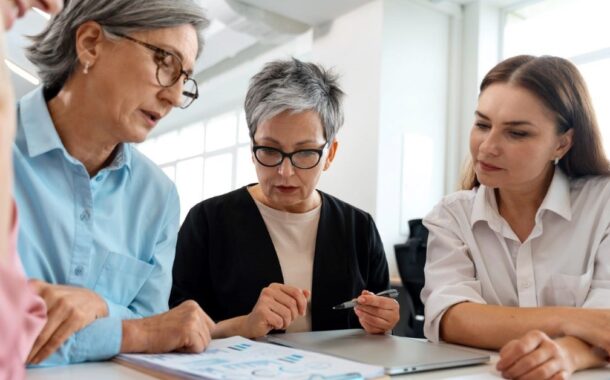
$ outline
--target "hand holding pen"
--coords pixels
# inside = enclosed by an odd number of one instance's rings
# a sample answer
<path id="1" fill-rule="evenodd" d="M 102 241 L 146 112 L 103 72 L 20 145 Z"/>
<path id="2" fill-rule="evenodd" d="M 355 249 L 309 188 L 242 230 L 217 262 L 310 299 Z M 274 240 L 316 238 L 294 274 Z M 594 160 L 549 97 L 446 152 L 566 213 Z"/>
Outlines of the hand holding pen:
<path id="1" fill-rule="evenodd" d="M 361 295 L 354 299 L 333 307 L 333 309 L 344 309 L 353 307 L 361 325 L 369 333 L 378 334 L 385 333 L 393 329 L 399 319 L 399 305 L 395 299 L 398 295 L 398 291 L 391 289 L 375 294 L 366 290 L 362 291 Z"/>
<path id="2" fill-rule="evenodd" d="M 359 298 L 354 298 L 354 299 L 342 303 L 333 307 L 333 310 L 339 310 L 343 309 L 352 308 L 359 304 Z M 395 289 L 388 289 L 373 295 L 376 296 L 383 296 L 391 298 L 398 298 L 398 291 Z M 363 290 L 362 294 L 373 294 L 373 293 Z M 363 302 L 366 302 L 366 298 L 360 296 Z"/>

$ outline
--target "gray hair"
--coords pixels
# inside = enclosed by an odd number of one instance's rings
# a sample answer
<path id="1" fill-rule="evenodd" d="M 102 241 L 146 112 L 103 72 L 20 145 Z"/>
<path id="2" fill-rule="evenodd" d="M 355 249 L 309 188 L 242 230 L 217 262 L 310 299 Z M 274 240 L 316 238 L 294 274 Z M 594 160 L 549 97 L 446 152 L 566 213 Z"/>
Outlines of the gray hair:
<path id="1" fill-rule="evenodd" d="M 344 120 L 341 102 L 344 94 L 338 85 L 338 77 L 320 66 L 313 63 L 306 63 L 293 58 L 292 60 L 274 61 L 266 64 L 261 71 L 251 79 L 245 101 L 246 120 L 252 140 L 259 124 L 285 111 L 300 112 L 311 110 L 316 111 L 320 118 L 324 131 L 324 136 L 328 142 L 332 141 L 335 137 Z"/>
<path id="2" fill-rule="evenodd" d="M 27 48 L 27 56 L 37 67 L 40 78 L 46 88 L 59 91 L 76 68 L 78 63 L 75 42 L 76 32 L 79 26 L 88 21 L 94 21 L 100 24 L 108 34 L 129 34 L 134 32 L 181 26 L 188 24 L 193 25 L 197 33 L 198 45 L 198 57 L 201 52 L 203 45 L 203 37 L 202 33 L 209 23 L 202 8 L 193 0 L 66 0 L 64 8 L 59 14 L 53 17 L 43 32 L 35 36 L 31 37 L 33 44 Z"/>

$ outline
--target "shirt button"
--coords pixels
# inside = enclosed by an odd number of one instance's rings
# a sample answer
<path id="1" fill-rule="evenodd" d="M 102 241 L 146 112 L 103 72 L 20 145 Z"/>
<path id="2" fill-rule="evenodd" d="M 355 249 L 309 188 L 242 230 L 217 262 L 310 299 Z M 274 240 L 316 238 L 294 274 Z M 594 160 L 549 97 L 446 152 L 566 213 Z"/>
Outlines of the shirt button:
<path id="1" fill-rule="evenodd" d="M 103 176 L 99 175 L 97 177 L 96 175 L 95 181 L 97 182 L 101 182 L 103 178 Z"/>
<path id="2" fill-rule="evenodd" d="M 81 265 L 79 265 L 75 268 L 74 273 L 77 276 L 81 276 L 83 274 L 84 270 L 83 266 Z"/>
<path id="3" fill-rule="evenodd" d="M 90 213 L 89 210 L 85 209 L 81 214 L 80 216 L 80 220 L 83 221 L 88 221 L 90 217 Z"/>
<path id="4" fill-rule="evenodd" d="M 528 281 L 526 281 L 522 282 L 522 285 L 521 285 L 523 289 L 526 289 L 530 287 L 531 285 L 532 284 Z"/>

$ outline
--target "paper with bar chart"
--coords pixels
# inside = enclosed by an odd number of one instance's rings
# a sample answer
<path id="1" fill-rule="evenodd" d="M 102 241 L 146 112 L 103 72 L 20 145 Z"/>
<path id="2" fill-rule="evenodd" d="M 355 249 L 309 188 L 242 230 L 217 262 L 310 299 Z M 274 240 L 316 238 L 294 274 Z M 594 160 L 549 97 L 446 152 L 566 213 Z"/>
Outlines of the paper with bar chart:
<path id="1" fill-rule="evenodd" d="M 265 343 L 257 342 L 240 337 L 230 338 L 213 340 L 208 348 L 204 352 L 197 354 L 172 353 L 168 354 L 122 354 L 117 357 L 117 361 L 122 361 L 137 366 L 171 375 L 194 379 L 229 379 L 233 380 L 248 379 L 272 379 L 313 380 L 331 379 L 335 380 L 360 378 L 358 374 L 365 378 L 383 377 L 384 371 L 382 367 L 368 365 L 326 355 Z"/>

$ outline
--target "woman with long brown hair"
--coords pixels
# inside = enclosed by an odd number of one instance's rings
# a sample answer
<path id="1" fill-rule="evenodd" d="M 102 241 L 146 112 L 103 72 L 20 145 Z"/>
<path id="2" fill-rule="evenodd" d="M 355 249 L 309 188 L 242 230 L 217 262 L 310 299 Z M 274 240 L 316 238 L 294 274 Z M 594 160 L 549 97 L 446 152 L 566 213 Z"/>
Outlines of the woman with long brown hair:
<path id="1" fill-rule="evenodd" d="M 463 190 L 445 197 L 423 221 L 430 232 L 425 272 L 426 284 L 422 294 L 426 307 L 425 333 L 427 338 L 489 349 L 501 349 L 497 368 L 505 378 L 534 379 L 561 379 L 580 369 L 603 365 L 610 348 L 610 310 L 610 284 L 610 165 L 604 153 L 594 112 L 585 83 L 575 66 L 565 59 L 554 57 L 517 56 L 501 62 L 489 72 L 483 80 L 470 139 L 471 165 L 465 176 Z"/>

